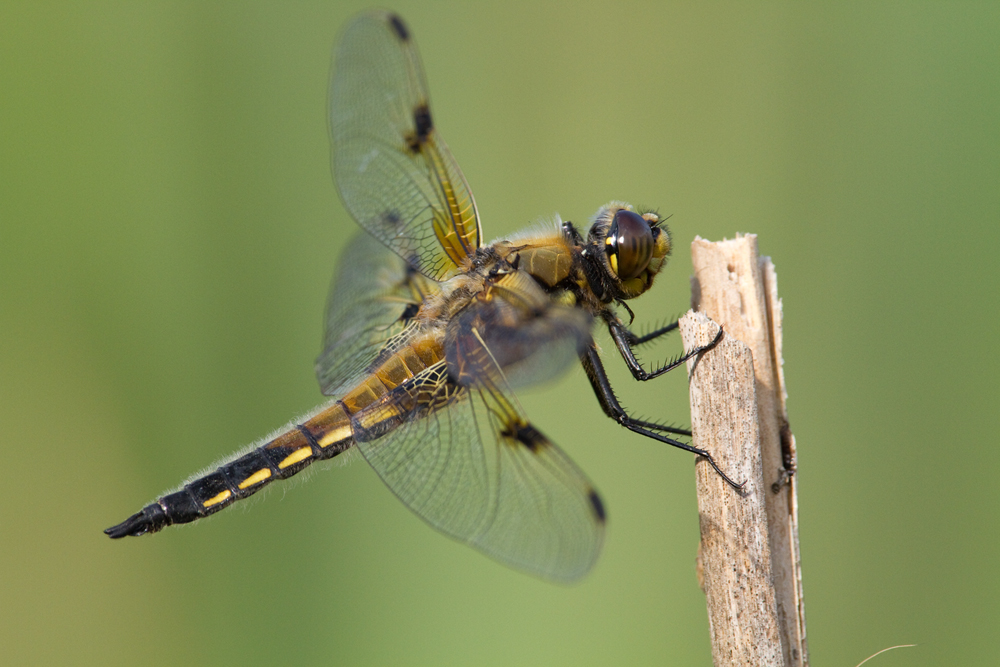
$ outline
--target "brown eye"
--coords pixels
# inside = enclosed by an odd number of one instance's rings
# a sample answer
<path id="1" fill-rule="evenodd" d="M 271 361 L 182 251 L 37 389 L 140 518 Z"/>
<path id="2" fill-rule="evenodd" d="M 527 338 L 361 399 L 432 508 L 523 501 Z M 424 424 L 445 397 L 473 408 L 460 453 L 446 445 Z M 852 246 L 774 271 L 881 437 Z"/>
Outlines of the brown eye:
<path id="1" fill-rule="evenodd" d="M 621 281 L 625 281 L 636 277 L 645 270 L 651 258 L 654 244 L 651 230 L 648 222 L 636 213 L 622 209 L 616 212 L 606 240 L 606 250 L 611 268 Z"/>

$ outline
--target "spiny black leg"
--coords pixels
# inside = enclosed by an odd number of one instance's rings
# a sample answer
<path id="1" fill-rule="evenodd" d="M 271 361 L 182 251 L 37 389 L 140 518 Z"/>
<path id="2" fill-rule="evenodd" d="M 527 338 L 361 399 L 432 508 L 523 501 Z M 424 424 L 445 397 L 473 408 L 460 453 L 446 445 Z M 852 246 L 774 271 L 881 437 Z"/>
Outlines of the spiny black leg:
<path id="1" fill-rule="evenodd" d="M 591 345 L 581 355 L 581 362 L 594 390 L 603 411 L 612 419 L 632 431 L 695 454 L 704 457 L 725 482 L 737 490 L 741 490 L 746 482 L 736 483 L 720 469 L 709 452 L 679 441 L 657 432 L 658 431 L 691 436 L 689 431 L 634 419 L 627 414 L 620 404 L 611 386 L 595 345 Z"/>
<path id="2" fill-rule="evenodd" d="M 648 422 L 630 418 L 632 424 L 645 428 L 687 437 L 691 437 L 692 433 L 690 430 L 659 424 L 655 422 Z"/>
<path id="3" fill-rule="evenodd" d="M 621 416 L 625 413 L 611 387 L 605 370 L 595 347 L 591 347 L 581 355 L 581 361 L 585 371 L 592 384 L 596 396 L 605 414 L 616 421 L 620 421 Z M 631 423 L 641 427 L 688 437 L 692 435 L 690 430 L 644 421 L 629 418 Z"/>
<path id="4" fill-rule="evenodd" d="M 674 321 L 661 328 L 655 330 L 644 335 L 640 336 L 626 329 L 625 332 L 629 344 L 633 346 L 641 345 L 677 329 L 679 325 L 679 321 Z"/>
<path id="5" fill-rule="evenodd" d="M 735 482 L 721 470 L 709 452 L 653 432 L 636 425 L 634 421 L 629 420 L 629 422 L 621 422 L 623 426 L 635 432 L 693 453 L 705 458 L 721 478 L 732 487 L 737 490 L 742 490 L 746 481 L 739 483 Z"/>
<path id="6" fill-rule="evenodd" d="M 631 347 L 640 344 L 674 329 L 678 325 L 675 323 L 643 337 L 637 337 L 619 322 L 613 321 L 608 324 L 610 333 L 627 366 L 635 379 L 642 381 L 653 379 L 680 366 L 690 359 L 714 347 L 722 339 L 723 331 L 721 327 L 715 338 L 707 344 L 695 348 L 689 352 L 669 362 L 655 371 L 648 372 L 641 366 Z"/>

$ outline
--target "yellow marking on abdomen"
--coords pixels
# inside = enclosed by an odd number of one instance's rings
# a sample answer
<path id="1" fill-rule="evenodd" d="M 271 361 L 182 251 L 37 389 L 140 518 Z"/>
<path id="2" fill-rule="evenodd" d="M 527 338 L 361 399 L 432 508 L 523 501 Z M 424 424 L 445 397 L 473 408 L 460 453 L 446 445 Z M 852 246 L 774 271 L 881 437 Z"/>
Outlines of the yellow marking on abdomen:
<path id="1" fill-rule="evenodd" d="M 233 494 L 228 490 L 224 490 L 215 496 L 203 502 L 203 506 L 207 508 L 223 502 L 229 498 Z"/>
<path id="2" fill-rule="evenodd" d="M 326 434 L 316 442 L 323 448 L 325 448 L 331 445 L 342 441 L 352 436 L 352 430 L 349 424 L 335 429 Z"/>
<path id="3" fill-rule="evenodd" d="M 311 419 L 303 426 L 313 433 L 318 445 L 323 448 L 338 443 L 351 437 L 353 433 L 350 424 L 350 418 L 342 403 L 337 402 Z"/>
<path id="4" fill-rule="evenodd" d="M 312 450 L 310 446 L 306 445 L 294 451 L 279 463 L 279 468 L 283 469 L 302 461 L 312 455 Z"/>
<path id="5" fill-rule="evenodd" d="M 271 472 L 269 468 L 263 468 L 246 478 L 243 482 L 238 485 L 238 488 L 242 490 L 259 483 L 271 477 Z"/>

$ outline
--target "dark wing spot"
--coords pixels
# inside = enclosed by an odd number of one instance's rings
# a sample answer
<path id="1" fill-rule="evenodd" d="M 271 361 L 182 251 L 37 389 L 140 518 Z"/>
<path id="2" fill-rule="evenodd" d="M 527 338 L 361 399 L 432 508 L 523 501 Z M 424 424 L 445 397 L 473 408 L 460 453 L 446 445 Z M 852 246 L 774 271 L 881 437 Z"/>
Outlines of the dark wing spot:
<path id="1" fill-rule="evenodd" d="M 420 273 L 420 259 L 419 255 L 415 253 L 412 253 L 405 259 L 406 263 L 405 275 L 406 273 L 406 282 L 410 282 L 414 276 Z"/>
<path id="2" fill-rule="evenodd" d="M 591 489 L 588 494 L 588 499 L 590 502 L 595 515 L 602 524 L 606 521 L 606 514 L 603 502 L 598 494 L 595 490 Z"/>
<path id="3" fill-rule="evenodd" d="M 544 435 L 536 429 L 530 424 L 518 425 L 503 432 L 502 435 L 506 437 L 515 439 L 534 453 L 549 443 Z"/>
<path id="4" fill-rule="evenodd" d="M 402 224 L 402 219 L 398 211 L 394 210 L 382 212 L 380 222 L 383 226 L 393 228 L 398 227 Z"/>
<path id="5" fill-rule="evenodd" d="M 408 321 L 414 318 L 420 309 L 420 304 L 412 303 L 408 304 L 402 313 L 399 318 L 400 321 Z"/>
<path id="6" fill-rule="evenodd" d="M 408 150 L 414 154 L 420 153 L 421 149 L 421 144 L 419 140 L 415 134 L 411 133 L 407 133 L 404 137 L 404 140 Z"/>
<path id="7" fill-rule="evenodd" d="M 390 24 L 399 39 L 404 42 L 408 41 L 410 37 L 408 29 L 404 22 L 398 15 L 390 14 L 388 18 Z"/>
<path id="8" fill-rule="evenodd" d="M 404 140 L 406 145 L 410 152 L 416 154 L 421 152 L 422 147 L 427 141 L 429 135 L 433 128 L 433 124 L 429 108 L 425 102 L 413 108 L 413 119 L 415 132 L 404 134 Z"/>
<path id="9" fill-rule="evenodd" d="M 422 143 L 426 142 L 428 136 L 433 127 L 430 111 L 426 103 L 418 106 L 414 109 L 413 117 L 418 140 Z"/>

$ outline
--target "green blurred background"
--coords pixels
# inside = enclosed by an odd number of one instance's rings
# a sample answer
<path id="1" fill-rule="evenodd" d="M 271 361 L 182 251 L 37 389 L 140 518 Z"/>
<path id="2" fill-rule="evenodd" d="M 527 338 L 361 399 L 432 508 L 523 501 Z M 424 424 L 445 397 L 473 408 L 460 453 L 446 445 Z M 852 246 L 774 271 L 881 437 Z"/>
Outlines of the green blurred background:
<path id="1" fill-rule="evenodd" d="M 325 113 L 330 54 L 337 31 L 363 5 L 354 3 L 6 3 L 0 4 L 0 442 L 4 463 L 0 499 L 0 661 L 4 664 L 573 664 L 710 664 L 707 618 L 694 567 L 698 536 L 692 457 L 625 432 L 602 416 L 581 371 L 521 396 L 535 422 L 574 457 L 603 491 L 611 519 L 604 554 L 592 574 L 575 588 L 556 587 L 512 571 L 435 533 L 404 509 L 360 460 L 269 492 L 267 501 L 151 537 L 113 542 L 100 533 L 189 475 L 321 402 L 311 366 L 319 350 L 324 297 L 339 249 L 356 228 L 340 205 L 330 177 Z M 476 194 L 489 239 L 556 213 L 582 223 L 607 199 L 623 199 L 671 214 L 677 255 L 653 292 L 634 304 L 641 324 L 682 313 L 688 306 L 689 241 L 752 232 L 777 265 L 785 312 L 785 368 L 800 459 L 801 541 L 809 644 L 814 665 L 851 665 L 893 643 L 921 645 L 878 657 L 876 665 L 996 664 L 996 631 L 1000 624 L 998 279 L 1000 228 L 1000 7 L 995 3 L 665 4 L 425 3 L 395 2 L 421 45 L 438 121 Z M 640 388 L 611 354 L 612 376 L 626 405 L 641 413 L 689 422 L 683 371 Z M 674 340 L 655 351 L 664 357 L 681 349 Z"/>

